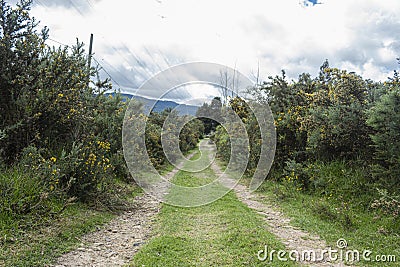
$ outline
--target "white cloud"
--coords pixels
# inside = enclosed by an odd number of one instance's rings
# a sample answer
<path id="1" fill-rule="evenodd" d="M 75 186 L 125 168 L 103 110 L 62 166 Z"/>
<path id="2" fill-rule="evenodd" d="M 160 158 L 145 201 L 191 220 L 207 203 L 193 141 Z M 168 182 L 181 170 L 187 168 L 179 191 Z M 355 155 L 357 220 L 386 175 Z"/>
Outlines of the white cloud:
<path id="1" fill-rule="evenodd" d="M 115 0 L 69 0 L 57 5 L 37 6 L 33 9 L 33 14 L 50 27 L 50 38 L 72 45 L 77 37 L 82 41 L 88 42 L 90 33 L 95 35 L 94 46 L 95 56 L 118 82 L 126 88 L 136 88 L 146 79 L 171 65 L 193 61 L 208 61 L 235 67 L 247 76 L 255 72 L 259 62 L 262 79 L 279 73 L 283 67 L 292 79 L 302 72 L 310 72 L 313 76 L 319 71 L 319 67 L 325 59 L 329 59 L 331 66 L 346 68 L 368 78 L 377 79 L 385 79 L 397 67 L 395 58 L 399 56 L 400 36 L 396 34 L 400 25 L 400 1 L 396 0 L 325 0 L 320 4 L 306 7 L 298 0 L 267 1 L 263 0 L 244 1 L 178 0 L 135 0 L 131 1 Z M 45 4 L 51 0 L 40 0 Z M 74 7 L 80 7 L 80 12 Z"/>

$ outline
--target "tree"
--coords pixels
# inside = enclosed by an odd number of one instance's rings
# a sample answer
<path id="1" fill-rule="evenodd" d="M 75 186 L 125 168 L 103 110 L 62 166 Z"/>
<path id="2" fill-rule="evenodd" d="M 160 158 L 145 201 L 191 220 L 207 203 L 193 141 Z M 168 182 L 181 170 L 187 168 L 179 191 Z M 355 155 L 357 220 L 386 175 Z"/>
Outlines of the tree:
<path id="1" fill-rule="evenodd" d="M 381 179 L 381 180 L 387 188 L 397 188 L 400 184 L 400 101 L 400 88 L 397 86 L 390 90 L 387 94 L 383 95 L 368 112 L 368 118 L 367 122 L 373 129 L 371 136 L 375 150 L 374 158 L 377 162 L 374 166 L 376 176 Z"/>
<path id="2" fill-rule="evenodd" d="M 210 134 L 210 133 L 215 131 L 217 126 L 222 122 L 222 105 L 221 98 L 219 97 L 214 97 L 210 104 L 206 103 L 205 103 L 200 107 L 199 108 L 196 113 L 196 117 L 198 117 L 200 121 L 202 121 L 204 125 L 204 133 L 206 134 Z"/>
<path id="3" fill-rule="evenodd" d="M 221 69 L 219 74 L 220 76 L 219 80 L 220 92 L 223 98 L 222 101 L 224 105 L 228 104 L 228 97 L 233 98 L 238 95 L 239 91 L 239 79 L 238 74 L 236 68 L 236 64 L 235 67 L 232 71 L 228 70 L 229 69 L 222 70 Z"/>

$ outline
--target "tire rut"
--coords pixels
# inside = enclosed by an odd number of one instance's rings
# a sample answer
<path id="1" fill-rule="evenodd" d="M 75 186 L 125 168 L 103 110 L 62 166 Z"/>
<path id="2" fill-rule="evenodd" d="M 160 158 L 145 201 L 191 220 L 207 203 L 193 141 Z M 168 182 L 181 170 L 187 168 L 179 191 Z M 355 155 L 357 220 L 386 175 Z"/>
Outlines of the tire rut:
<path id="1" fill-rule="evenodd" d="M 63 255 L 57 259 L 56 263 L 48 267 L 80 267 L 84 266 L 99 267 L 109 267 L 122 266 L 128 264 L 133 257 L 140 249 L 152 236 L 153 223 L 157 214 L 159 213 L 161 207 L 161 203 L 158 199 L 163 197 L 168 188 L 168 182 L 163 182 L 158 185 L 160 194 L 157 199 L 149 194 L 145 194 L 135 197 L 134 202 L 134 208 L 130 211 L 125 212 L 112 220 L 107 224 L 101 227 L 96 231 L 88 234 L 82 237 L 81 243 L 78 248 Z M 181 168 L 181 164 L 164 176 L 165 181 L 169 181 Z M 191 158 L 196 153 L 192 153 L 187 157 Z"/>
<path id="2" fill-rule="evenodd" d="M 318 236 L 304 231 L 290 225 L 291 220 L 287 217 L 275 207 L 272 205 L 267 205 L 257 200 L 262 197 L 254 193 L 251 193 L 247 187 L 228 177 L 217 164 L 213 161 L 210 167 L 219 178 L 223 185 L 233 189 L 238 199 L 244 203 L 250 208 L 254 210 L 263 217 L 263 219 L 267 224 L 268 230 L 280 239 L 282 243 L 286 246 L 287 252 L 292 251 L 302 252 L 311 251 L 315 251 L 316 255 L 316 260 L 307 260 L 300 257 L 297 258 L 297 262 L 303 265 L 321 267 L 331 267 L 350 266 L 343 263 L 329 262 L 326 253 L 322 253 L 324 250 L 328 250 L 329 248 L 326 242 Z M 325 258 L 320 256 L 324 254 Z"/>

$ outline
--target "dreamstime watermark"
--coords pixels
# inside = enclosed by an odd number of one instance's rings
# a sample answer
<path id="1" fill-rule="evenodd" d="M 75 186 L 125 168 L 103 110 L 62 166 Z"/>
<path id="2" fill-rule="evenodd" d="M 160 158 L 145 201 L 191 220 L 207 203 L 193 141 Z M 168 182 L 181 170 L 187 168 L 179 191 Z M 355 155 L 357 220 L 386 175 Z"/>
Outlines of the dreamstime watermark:
<path id="1" fill-rule="evenodd" d="M 376 254 L 371 250 L 366 249 L 361 251 L 354 249 L 348 249 L 348 245 L 345 239 L 342 238 L 337 241 L 335 249 L 329 247 L 325 249 L 310 249 L 300 251 L 298 250 L 278 250 L 272 249 L 265 245 L 264 249 L 258 251 L 257 258 L 261 261 L 267 261 L 271 262 L 276 261 L 281 261 L 285 262 L 287 261 L 310 262 L 339 262 L 346 263 L 369 262 L 377 262 L 394 263 L 398 261 L 396 255 L 388 255 Z"/>
<path id="2" fill-rule="evenodd" d="M 208 118 L 218 122 L 227 131 L 231 146 L 231 156 L 224 173 L 216 180 L 206 185 L 195 187 L 186 187 L 174 184 L 168 179 L 159 174 L 153 165 L 148 153 L 146 145 L 146 137 L 147 119 L 157 101 L 149 107 L 140 105 L 135 101 L 130 101 L 124 119 L 122 134 L 124 156 L 130 172 L 139 186 L 146 192 L 152 195 L 161 201 L 175 206 L 190 207 L 208 204 L 217 200 L 229 192 L 239 181 L 246 169 L 249 159 L 249 152 L 250 142 L 246 128 L 240 117 L 227 104 L 221 114 L 210 114 Z M 257 121 L 261 137 L 261 145 L 259 161 L 249 186 L 250 191 L 254 191 L 262 184 L 270 169 L 275 155 L 276 135 L 272 113 L 267 103 L 259 103 L 249 100 L 247 92 L 255 84 L 237 70 L 219 64 L 202 62 L 195 62 L 175 66 L 159 73 L 147 81 L 136 91 L 137 95 L 157 94 L 159 101 L 166 95 L 181 87 L 192 85 L 190 84 L 213 86 L 221 89 L 221 72 L 235 80 L 235 88 L 223 88 L 231 95 L 236 95 L 245 100 Z M 193 167 L 182 169 L 187 172 L 198 172 L 200 167 L 204 170 L 204 166 L 193 166 L 193 164 L 185 164 L 189 161 L 181 152 L 179 148 L 179 134 L 187 122 L 194 117 L 179 122 L 172 112 L 165 120 L 161 135 L 162 146 L 164 154 L 171 164 L 180 169 L 188 165 Z M 234 173 L 235 182 L 228 185 L 222 181 L 227 173 Z"/>

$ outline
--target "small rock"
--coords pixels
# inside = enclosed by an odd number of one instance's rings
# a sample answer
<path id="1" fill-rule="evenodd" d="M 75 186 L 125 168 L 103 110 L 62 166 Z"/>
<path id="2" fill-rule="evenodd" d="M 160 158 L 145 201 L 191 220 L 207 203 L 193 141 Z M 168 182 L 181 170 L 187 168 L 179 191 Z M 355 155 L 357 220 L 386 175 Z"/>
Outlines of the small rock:
<path id="1" fill-rule="evenodd" d="M 111 252 L 106 256 L 109 258 L 113 257 L 118 255 L 118 253 L 113 251 Z"/>

